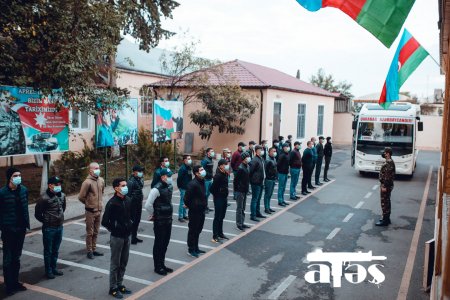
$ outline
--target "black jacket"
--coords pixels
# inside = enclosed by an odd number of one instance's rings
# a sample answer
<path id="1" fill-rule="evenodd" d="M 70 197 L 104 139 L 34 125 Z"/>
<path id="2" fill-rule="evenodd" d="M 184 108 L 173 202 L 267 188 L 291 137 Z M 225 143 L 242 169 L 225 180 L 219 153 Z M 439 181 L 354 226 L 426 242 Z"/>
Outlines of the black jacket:
<path id="1" fill-rule="evenodd" d="M 29 214 L 28 207 L 28 191 L 26 187 L 20 184 L 15 191 L 11 190 L 8 185 L 0 189 L 0 231 L 3 228 L 14 229 L 21 228 L 19 229 L 30 228 Z"/>
<path id="2" fill-rule="evenodd" d="M 313 151 L 312 149 L 308 148 L 306 148 L 303 153 L 302 160 L 302 165 L 303 169 L 312 169 L 314 164 Z"/>
<path id="3" fill-rule="evenodd" d="M 249 189 L 249 168 L 247 164 L 242 163 L 239 167 L 236 175 L 233 181 L 234 189 L 235 192 L 248 193 Z"/>
<path id="4" fill-rule="evenodd" d="M 140 178 L 133 175 L 129 178 L 129 179 L 127 183 L 128 189 L 129 190 L 128 195 L 132 202 L 136 207 L 140 207 L 142 210 L 142 206 L 143 198 L 144 198 L 142 188 L 143 190 L 144 183 L 143 179 Z"/>
<path id="5" fill-rule="evenodd" d="M 288 174 L 289 172 L 289 162 L 288 153 L 282 151 L 277 161 L 277 169 L 278 173 L 283 174 Z"/>
<path id="6" fill-rule="evenodd" d="M 265 163 L 265 167 L 266 179 L 269 180 L 276 180 L 278 175 L 277 168 L 277 164 L 276 160 L 268 155 Z"/>
<path id="7" fill-rule="evenodd" d="M 221 172 L 218 168 L 213 179 L 213 182 L 210 188 L 211 195 L 212 193 L 214 197 L 214 198 L 218 198 L 225 199 L 228 197 L 228 175 L 229 174 Z"/>
<path id="8" fill-rule="evenodd" d="M 130 236 L 133 222 L 131 218 L 131 199 L 127 196 L 123 199 L 116 194 L 107 202 L 101 224 L 110 231 L 112 236 L 120 238 L 127 238 Z"/>
<path id="9" fill-rule="evenodd" d="M 289 165 L 291 168 L 300 169 L 302 165 L 302 158 L 300 153 L 299 150 L 295 149 L 289 153 Z"/>
<path id="10" fill-rule="evenodd" d="M 184 163 L 183 163 L 178 172 L 177 183 L 178 188 L 181 189 L 186 190 L 187 186 L 192 179 L 192 168 Z"/>
<path id="11" fill-rule="evenodd" d="M 332 144 L 331 142 L 327 142 L 325 145 L 324 150 L 324 156 L 327 157 L 332 157 Z"/>
<path id="12" fill-rule="evenodd" d="M 201 161 L 202 168 L 203 167 L 206 172 L 205 180 L 212 180 L 213 176 L 213 170 L 214 164 L 212 159 L 207 156 Z"/>
<path id="13" fill-rule="evenodd" d="M 255 156 L 250 163 L 250 169 L 249 173 L 250 179 L 250 183 L 254 185 L 263 185 L 264 179 L 265 179 L 264 160 L 260 157 L 256 155 Z"/>
<path id="14" fill-rule="evenodd" d="M 36 205 L 35 210 L 35 217 L 39 222 L 43 223 L 43 227 L 58 227 L 63 225 L 64 219 L 64 214 L 66 207 L 66 198 L 64 193 L 55 194 L 48 189 L 44 194 L 42 194 Z"/>
<path id="15" fill-rule="evenodd" d="M 205 180 L 196 177 L 192 180 L 191 180 L 187 186 L 186 191 L 184 198 L 184 202 L 191 212 L 199 213 L 204 212 L 207 206 L 207 202 L 205 186 Z"/>
<path id="16" fill-rule="evenodd" d="M 172 200 L 172 188 L 166 183 L 161 181 L 156 184 L 154 188 L 158 189 L 160 196 L 155 199 L 153 206 L 154 211 L 153 216 L 155 217 L 155 221 L 166 220 L 172 220 L 173 208 L 171 200 Z"/>
<path id="17" fill-rule="evenodd" d="M 324 148 L 322 144 L 320 143 L 319 142 L 316 146 L 317 155 L 318 159 L 322 159 L 324 155 Z"/>

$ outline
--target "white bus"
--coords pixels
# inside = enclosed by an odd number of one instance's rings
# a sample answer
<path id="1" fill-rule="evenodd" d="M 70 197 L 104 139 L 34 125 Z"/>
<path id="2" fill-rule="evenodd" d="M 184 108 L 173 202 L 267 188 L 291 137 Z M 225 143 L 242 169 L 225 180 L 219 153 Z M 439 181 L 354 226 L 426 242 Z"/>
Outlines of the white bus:
<path id="1" fill-rule="evenodd" d="M 384 109 L 377 104 L 364 104 L 358 115 L 356 115 L 352 125 L 353 133 L 352 162 L 352 166 L 362 174 L 366 172 L 379 172 L 384 160 L 381 155 L 385 147 L 391 147 L 393 152 L 393 159 L 396 165 L 396 174 L 403 174 L 413 176 L 418 152 L 416 148 L 416 139 L 417 131 L 423 131 L 423 124 L 420 120 L 419 113 L 415 105 L 408 103 L 392 103 L 388 109 Z"/>

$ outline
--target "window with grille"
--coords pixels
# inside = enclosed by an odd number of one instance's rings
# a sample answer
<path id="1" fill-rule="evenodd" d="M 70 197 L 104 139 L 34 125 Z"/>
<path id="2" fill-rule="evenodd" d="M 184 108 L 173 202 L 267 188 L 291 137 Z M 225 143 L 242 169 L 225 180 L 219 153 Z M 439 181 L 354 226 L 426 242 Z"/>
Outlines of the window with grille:
<path id="1" fill-rule="evenodd" d="M 317 135 L 323 135 L 323 131 L 324 113 L 324 105 L 319 105 L 318 108 L 318 116 L 317 131 Z"/>
<path id="2" fill-rule="evenodd" d="M 305 138 L 305 134 L 306 118 L 306 104 L 298 104 L 297 126 L 297 137 L 298 139 L 302 139 Z"/>
<path id="3" fill-rule="evenodd" d="M 78 111 L 72 110 L 71 115 L 71 124 L 73 129 L 89 129 L 89 116 L 87 112 L 82 111 Z"/>
<path id="4" fill-rule="evenodd" d="M 148 114 L 152 114 L 152 106 L 153 102 L 151 98 L 151 97 L 146 96 L 142 96 L 141 99 L 141 114 L 144 115 Z"/>

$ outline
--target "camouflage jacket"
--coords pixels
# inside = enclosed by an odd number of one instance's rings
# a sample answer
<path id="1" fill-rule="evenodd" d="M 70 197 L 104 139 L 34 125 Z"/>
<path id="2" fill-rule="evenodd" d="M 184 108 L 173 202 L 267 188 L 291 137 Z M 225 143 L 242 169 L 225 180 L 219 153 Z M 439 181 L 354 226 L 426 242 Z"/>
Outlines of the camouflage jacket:
<path id="1" fill-rule="evenodd" d="M 382 186 L 388 188 L 393 188 L 394 184 L 395 170 L 395 164 L 393 160 L 389 158 L 382 166 L 379 175 L 379 180 Z"/>

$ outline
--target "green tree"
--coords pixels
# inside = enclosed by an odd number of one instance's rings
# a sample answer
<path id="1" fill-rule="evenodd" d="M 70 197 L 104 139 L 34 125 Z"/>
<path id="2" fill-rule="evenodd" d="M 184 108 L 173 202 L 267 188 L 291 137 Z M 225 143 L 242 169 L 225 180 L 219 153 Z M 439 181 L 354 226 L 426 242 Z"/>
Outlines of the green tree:
<path id="1" fill-rule="evenodd" d="M 316 86 L 324 89 L 331 92 L 338 92 L 342 94 L 345 98 L 350 99 L 355 98 L 351 91 L 352 84 L 346 81 L 340 81 L 339 83 L 335 83 L 335 78 L 330 74 L 327 75 L 324 70 L 320 67 L 316 75 L 312 75 L 310 79 L 310 83 Z"/>
<path id="2" fill-rule="evenodd" d="M 173 33 L 162 28 L 161 18 L 172 18 L 172 10 L 178 6 L 177 2 L 170 0 L 151 0 L 133 1 L 111 0 L 83 0 L 53 1 L 31 0 L 27 1 L 9 0 L 0 0 L 0 73 L 0 85 L 29 86 L 39 89 L 46 95 L 54 88 L 62 88 L 71 107 L 92 113 L 98 110 L 97 99 L 103 99 L 102 107 L 120 105 L 128 94 L 128 90 L 117 88 L 115 82 L 116 74 L 114 59 L 122 34 L 129 34 L 139 41 L 141 49 L 148 51 L 157 45 L 161 39 L 170 37 Z"/>

